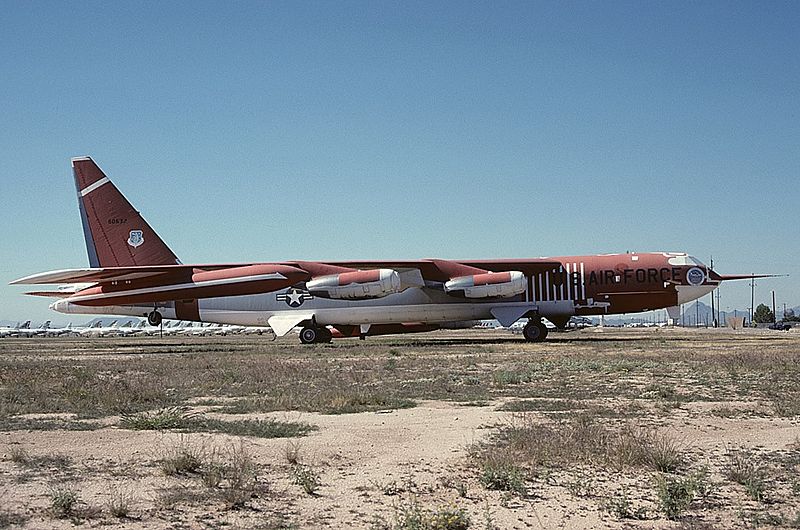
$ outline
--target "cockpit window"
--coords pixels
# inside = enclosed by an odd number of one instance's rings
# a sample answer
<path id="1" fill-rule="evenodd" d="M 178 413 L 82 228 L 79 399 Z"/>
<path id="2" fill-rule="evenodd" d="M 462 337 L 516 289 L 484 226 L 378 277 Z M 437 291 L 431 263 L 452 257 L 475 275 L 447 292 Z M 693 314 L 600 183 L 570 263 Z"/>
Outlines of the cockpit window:
<path id="1" fill-rule="evenodd" d="M 668 254 L 669 257 L 668 262 L 670 265 L 677 266 L 693 266 L 704 267 L 704 265 L 701 261 L 694 257 L 686 254 Z"/>

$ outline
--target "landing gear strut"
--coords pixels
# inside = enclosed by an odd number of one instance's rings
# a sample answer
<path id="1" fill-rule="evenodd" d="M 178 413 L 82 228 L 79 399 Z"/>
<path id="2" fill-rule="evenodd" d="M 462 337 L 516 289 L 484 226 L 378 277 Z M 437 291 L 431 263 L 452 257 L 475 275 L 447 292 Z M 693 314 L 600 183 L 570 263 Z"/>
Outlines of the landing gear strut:
<path id="1" fill-rule="evenodd" d="M 302 328 L 299 335 L 301 343 L 305 344 L 320 343 L 330 343 L 332 340 L 332 334 L 326 327 L 307 326 Z"/>
<path id="2" fill-rule="evenodd" d="M 530 318 L 528 322 L 523 329 L 523 335 L 526 341 L 533 342 L 543 342 L 546 338 L 549 331 L 539 318 Z"/>
<path id="3" fill-rule="evenodd" d="M 149 325 L 154 326 L 159 326 L 162 321 L 162 317 L 161 313 L 154 309 L 154 310 L 147 315 L 147 320 Z"/>

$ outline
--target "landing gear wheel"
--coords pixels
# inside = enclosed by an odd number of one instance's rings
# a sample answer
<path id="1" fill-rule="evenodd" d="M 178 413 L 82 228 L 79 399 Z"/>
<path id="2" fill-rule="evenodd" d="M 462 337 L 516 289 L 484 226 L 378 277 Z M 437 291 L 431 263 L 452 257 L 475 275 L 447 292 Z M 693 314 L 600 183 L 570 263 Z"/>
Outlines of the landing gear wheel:
<path id="1" fill-rule="evenodd" d="M 306 344 L 310 344 L 318 342 L 319 336 L 319 329 L 314 327 L 307 326 L 307 327 L 302 328 L 299 335 L 301 343 Z"/>
<path id="2" fill-rule="evenodd" d="M 332 333 L 326 327 L 318 327 L 309 326 L 302 328 L 300 334 L 300 340 L 303 344 L 322 343 L 330 343 L 332 340 Z"/>
<path id="3" fill-rule="evenodd" d="M 533 342 L 541 342 L 545 340 L 548 333 L 547 327 L 540 321 L 536 321 L 530 320 L 523 329 L 523 335 L 526 341 Z"/>
<path id="4" fill-rule="evenodd" d="M 152 326 L 159 326 L 162 321 L 162 316 L 159 311 L 154 310 L 148 314 L 147 317 L 148 324 Z"/>
<path id="5" fill-rule="evenodd" d="M 332 343 L 332 333 L 328 328 L 324 327 L 318 329 L 318 338 L 317 342 L 324 343 Z"/>

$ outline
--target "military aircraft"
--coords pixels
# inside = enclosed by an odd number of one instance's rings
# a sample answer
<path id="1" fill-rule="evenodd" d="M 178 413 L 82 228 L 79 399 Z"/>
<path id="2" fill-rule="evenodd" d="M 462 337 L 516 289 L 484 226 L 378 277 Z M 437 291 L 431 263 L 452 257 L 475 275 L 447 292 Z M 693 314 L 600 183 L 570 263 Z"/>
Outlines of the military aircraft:
<path id="1" fill-rule="evenodd" d="M 11 284 L 70 284 L 69 288 L 28 293 L 60 299 L 49 306 L 58 312 L 145 316 L 154 327 L 164 318 L 270 328 L 280 337 L 299 325 L 302 343 L 330 342 L 333 337 L 353 337 L 434 330 L 452 323 L 496 319 L 506 328 L 525 318 L 522 334 L 527 341 L 544 341 L 549 329 L 542 321 L 543 317 L 562 329 L 573 315 L 607 315 L 667 308 L 671 315 L 677 315 L 678 306 L 708 294 L 724 280 L 755 277 L 751 275 L 720 275 L 684 252 L 654 252 L 520 259 L 460 260 L 435 259 L 355 261 L 298 261 L 215 264 L 183 264 L 90 157 L 77 157 L 72 164 L 90 267 L 47 272 L 20 278 Z"/>
<path id="2" fill-rule="evenodd" d="M 51 320 L 46 321 L 37 328 L 30 328 L 30 322 L 28 321 L 19 328 L 16 333 L 16 337 L 21 337 L 28 338 L 45 335 L 50 328 Z"/>
<path id="3" fill-rule="evenodd" d="M 21 325 L 18 321 L 14 327 L 4 327 L 0 328 L 0 338 L 11 337 L 15 337 L 19 336 L 19 330 L 28 328 L 30 325 L 30 321 L 27 321 Z"/>

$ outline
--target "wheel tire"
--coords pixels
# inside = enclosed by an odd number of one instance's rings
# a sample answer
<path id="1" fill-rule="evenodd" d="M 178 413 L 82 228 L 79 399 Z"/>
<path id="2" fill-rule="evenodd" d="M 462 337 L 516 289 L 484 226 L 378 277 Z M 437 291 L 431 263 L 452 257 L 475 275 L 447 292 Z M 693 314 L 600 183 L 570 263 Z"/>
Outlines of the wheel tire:
<path id="1" fill-rule="evenodd" d="M 306 344 L 311 344 L 317 342 L 319 338 L 319 332 L 317 328 L 311 327 L 303 327 L 299 335 L 301 343 Z"/>
<path id="2" fill-rule="evenodd" d="M 540 321 L 536 322 L 531 320 L 523 329 L 523 335 L 526 341 L 533 342 L 541 342 L 546 339 L 548 332 L 547 327 Z"/>
<path id="3" fill-rule="evenodd" d="M 149 325 L 154 326 L 159 326 L 162 321 L 162 316 L 159 312 L 154 310 L 148 314 L 147 319 Z"/>

